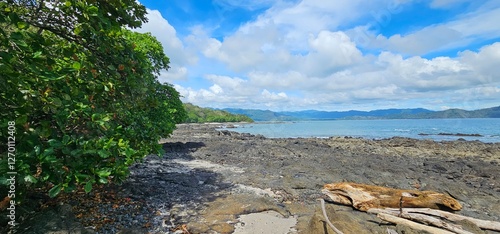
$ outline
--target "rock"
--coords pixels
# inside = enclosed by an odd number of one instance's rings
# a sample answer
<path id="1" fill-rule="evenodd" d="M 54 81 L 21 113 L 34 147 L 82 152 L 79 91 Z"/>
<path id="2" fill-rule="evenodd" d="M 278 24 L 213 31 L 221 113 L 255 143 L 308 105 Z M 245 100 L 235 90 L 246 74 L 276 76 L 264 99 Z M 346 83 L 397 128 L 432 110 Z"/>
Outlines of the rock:
<path id="1" fill-rule="evenodd" d="M 72 233 L 85 234 L 92 234 L 96 232 L 92 230 L 84 228 L 75 218 L 72 212 L 71 206 L 67 205 L 59 205 L 59 206 L 43 210 L 30 218 L 22 223 L 28 224 L 30 225 L 22 225 L 17 229 L 17 233 L 34 234 L 42 233 L 59 234 L 68 234 Z"/>
<path id="2" fill-rule="evenodd" d="M 482 230 L 476 225 L 470 221 L 466 220 L 462 220 L 455 223 L 455 224 L 459 225 L 466 231 L 468 231 L 472 233 L 479 234 L 486 233 Z"/>
<path id="3" fill-rule="evenodd" d="M 288 212 L 281 207 L 277 205 L 273 199 L 269 197 L 262 197 L 255 194 L 236 194 L 218 198 L 214 201 L 206 204 L 206 208 L 200 212 L 200 217 L 196 217 L 187 224 L 191 232 L 196 233 L 201 233 L 206 231 L 207 227 L 211 230 L 220 230 L 216 232 L 226 233 L 230 233 L 234 231 L 234 224 L 238 222 L 237 217 L 242 214 L 254 213 L 271 210 L 276 211 L 283 215 L 288 216 Z M 231 228 L 227 226 L 228 223 L 232 223 Z"/>
<path id="4" fill-rule="evenodd" d="M 358 217 L 354 216 L 347 211 L 335 211 L 334 206 L 328 204 L 325 206 L 328 217 L 334 226 L 341 231 L 345 233 L 370 233 L 364 225 L 356 220 Z M 327 224 L 324 216 L 323 216 L 321 208 L 318 206 L 308 225 L 307 229 L 301 229 L 300 232 L 306 234 L 306 233 L 327 234 L 334 233 L 332 229 Z"/>

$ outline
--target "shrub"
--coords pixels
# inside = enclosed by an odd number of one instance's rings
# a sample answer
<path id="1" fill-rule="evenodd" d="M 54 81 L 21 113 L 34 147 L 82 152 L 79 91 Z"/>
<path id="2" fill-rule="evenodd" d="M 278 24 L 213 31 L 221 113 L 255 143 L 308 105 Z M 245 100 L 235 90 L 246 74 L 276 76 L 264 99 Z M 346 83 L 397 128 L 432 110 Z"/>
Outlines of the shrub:
<path id="1" fill-rule="evenodd" d="M 82 185 L 88 193 L 93 184 L 124 180 L 128 173 L 128 167 L 149 153 L 162 153 L 158 140 L 171 134 L 177 122 L 182 122 L 186 115 L 177 91 L 171 85 L 158 83 L 157 77 L 161 69 L 168 69 L 169 58 L 165 56 L 161 45 L 151 34 L 142 34 L 126 29 L 138 27 L 145 21 L 146 9 L 134 0 L 100 1 L 71 0 L 65 1 L 51 1 L 51 5 L 45 5 L 43 1 L 9 1 L 0 3 L 0 98 L 3 111 L 0 115 L 1 158 L 0 173 L 5 185 L 7 172 L 16 171 L 17 186 L 21 188 L 50 185 L 49 196 L 56 196 L 61 190 L 70 191 Z M 15 164 L 9 169 L 7 146 L 9 134 L 15 136 Z M 9 124 L 15 121 L 15 133 L 8 131 Z"/>

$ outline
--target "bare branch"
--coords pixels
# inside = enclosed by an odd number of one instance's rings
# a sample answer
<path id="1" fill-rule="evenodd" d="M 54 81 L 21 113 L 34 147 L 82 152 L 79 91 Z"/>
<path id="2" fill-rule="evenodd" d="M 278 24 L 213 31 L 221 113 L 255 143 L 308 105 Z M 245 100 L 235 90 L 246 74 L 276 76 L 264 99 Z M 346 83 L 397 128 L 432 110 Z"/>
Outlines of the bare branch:
<path id="1" fill-rule="evenodd" d="M 327 215 L 325 207 L 325 203 L 324 199 L 319 199 L 321 203 L 321 206 L 323 214 L 324 217 L 329 226 L 338 234 L 343 234 L 343 232 L 342 232 L 333 225 L 330 221 Z"/>

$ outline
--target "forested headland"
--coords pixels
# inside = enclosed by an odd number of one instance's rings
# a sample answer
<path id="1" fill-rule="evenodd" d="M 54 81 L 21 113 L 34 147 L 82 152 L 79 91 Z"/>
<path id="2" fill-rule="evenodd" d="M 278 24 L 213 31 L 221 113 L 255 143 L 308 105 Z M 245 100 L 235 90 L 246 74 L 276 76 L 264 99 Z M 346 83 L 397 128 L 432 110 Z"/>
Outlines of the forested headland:
<path id="1" fill-rule="evenodd" d="M 241 114 L 232 114 L 227 111 L 221 110 L 217 110 L 209 108 L 204 108 L 188 103 L 184 103 L 184 107 L 187 113 L 187 116 L 184 122 L 189 123 L 194 123 L 217 122 L 255 122 L 251 118 L 245 115 Z"/>

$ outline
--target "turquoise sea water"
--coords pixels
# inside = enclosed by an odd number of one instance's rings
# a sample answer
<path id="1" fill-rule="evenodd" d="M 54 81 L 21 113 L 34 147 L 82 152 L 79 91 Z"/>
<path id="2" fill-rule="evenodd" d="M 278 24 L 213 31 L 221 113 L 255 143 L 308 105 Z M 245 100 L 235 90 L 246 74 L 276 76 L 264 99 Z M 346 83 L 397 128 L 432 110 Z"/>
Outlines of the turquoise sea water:
<path id="1" fill-rule="evenodd" d="M 456 140 L 460 138 L 467 140 L 478 140 L 484 142 L 500 142 L 500 118 L 490 118 L 486 119 L 419 119 L 363 120 L 340 120 L 318 121 L 275 122 L 262 122 L 238 125 L 236 129 L 230 129 L 233 131 L 255 134 L 259 134 L 272 138 L 321 137 L 344 136 L 359 137 L 373 139 L 379 139 L 388 138 L 396 136 L 420 139 L 445 140 Z M 465 134 L 478 134 L 482 136 L 458 136 L 438 135 L 439 133 L 454 134 L 458 133 Z"/>

